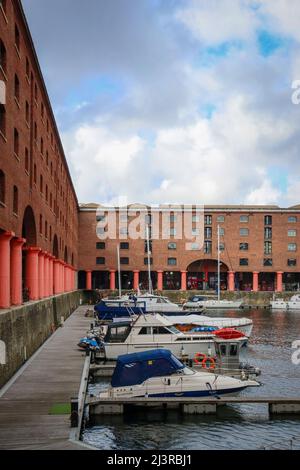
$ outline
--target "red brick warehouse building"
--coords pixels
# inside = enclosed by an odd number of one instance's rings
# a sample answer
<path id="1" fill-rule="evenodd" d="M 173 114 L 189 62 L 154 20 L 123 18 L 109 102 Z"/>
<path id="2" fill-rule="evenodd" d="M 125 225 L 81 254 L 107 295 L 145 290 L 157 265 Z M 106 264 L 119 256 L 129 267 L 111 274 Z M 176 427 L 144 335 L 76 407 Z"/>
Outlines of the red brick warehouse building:
<path id="1" fill-rule="evenodd" d="M 0 308 L 6 308 L 12 305 L 19 305 L 25 300 L 36 300 L 76 289 L 75 272 L 78 260 L 78 204 L 49 99 L 31 37 L 21 4 L 18 0 L 0 0 L 0 77 L 2 93 L 0 108 Z"/>
<path id="2" fill-rule="evenodd" d="M 125 289 L 140 286 L 147 287 L 147 255 L 145 249 L 145 239 L 132 240 L 120 233 L 115 239 L 101 241 L 97 235 L 96 205 L 88 204 L 79 207 L 45 85 L 20 0 L 0 0 L 0 308 L 7 308 L 31 300 L 37 300 L 77 289 L 77 274 L 80 288 L 114 288 L 118 286 L 116 249 L 119 242 L 121 250 L 122 285 Z M 186 240 L 177 237 L 178 207 L 172 207 L 170 219 L 172 231 L 168 239 L 150 239 L 153 286 L 159 289 L 214 289 L 216 285 L 217 225 L 221 227 L 221 288 L 231 290 L 293 290 L 300 284 L 299 257 L 300 206 L 284 209 L 275 206 L 257 207 L 235 206 L 205 207 L 204 247 L 194 244 L 190 250 L 186 250 Z M 156 216 L 160 219 L 165 208 L 157 208 Z M 128 221 L 133 217 L 129 210 Z"/>
<path id="3" fill-rule="evenodd" d="M 117 263 L 117 246 L 120 245 L 120 258 L 122 274 L 122 288 L 147 287 L 147 251 L 144 239 L 136 240 L 127 239 L 124 223 L 130 225 L 142 212 L 150 223 L 151 266 L 154 287 L 160 290 L 178 289 L 185 290 L 190 289 L 201 290 L 216 289 L 217 281 L 217 231 L 220 226 L 221 278 L 221 289 L 232 291 L 236 290 L 255 291 L 278 291 L 299 289 L 300 283 L 299 266 L 300 262 L 298 240 L 300 229 L 300 205 L 286 209 L 275 206 L 205 206 L 202 228 L 198 228 L 199 217 L 192 207 L 188 208 L 193 222 L 191 234 L 197 236 L 197 231 L 204 229 L 204 244 L 194 243 L 187 249 L 186 244 L 191 239 L 180 235 L 184 233 L 183 224 L 183 208 L 179 206 L 162 206 L 158 208 L 148 208 L 150 214 L 145 214 L 140 205 L 134 205 L 121 209 L 121 215 L 116 212 L 116 239 L 100 240 L 97 234 L 99 224 L 96 219 L 101 220 L 104 227 L 99 229 L 105 232 L 105 221 L 109 222 L 109 214 L 115 212 L 114 208 L 101 208 L 102 216 L 96 204 L 82 204 L 80 208 L 79 225 L 79 237 L 81 241 L 79 253 L 79 287 L 114 289 L 119 283 L 116 275 Z M 168 211 L 170 236 L 166 240 L 162 235 L 162 216 Z M 160 227 L 159 237 L 151 237 L 156 225 Z"/>

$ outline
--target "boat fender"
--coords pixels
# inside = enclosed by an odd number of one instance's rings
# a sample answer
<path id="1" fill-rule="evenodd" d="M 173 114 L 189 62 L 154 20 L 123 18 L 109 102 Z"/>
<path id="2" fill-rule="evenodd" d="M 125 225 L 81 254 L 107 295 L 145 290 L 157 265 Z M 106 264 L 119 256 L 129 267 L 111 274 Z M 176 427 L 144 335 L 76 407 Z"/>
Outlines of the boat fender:
<path id="1" fill-rule="evenodd" d="M 205 360 L 207 356 L 204 354 L 199 352 L 195 354 L 194 359 L 194 363 L 199 365 L 202 364 L 203 360 Z"/>
<path id="2" fill-rule="evenodd" d="M 202 361 L 202 368 L 206 369 L 207 370 L 214 370 L 216 366 L 216 362 L 214 358 L 205 356 L 203 360 Z"/>

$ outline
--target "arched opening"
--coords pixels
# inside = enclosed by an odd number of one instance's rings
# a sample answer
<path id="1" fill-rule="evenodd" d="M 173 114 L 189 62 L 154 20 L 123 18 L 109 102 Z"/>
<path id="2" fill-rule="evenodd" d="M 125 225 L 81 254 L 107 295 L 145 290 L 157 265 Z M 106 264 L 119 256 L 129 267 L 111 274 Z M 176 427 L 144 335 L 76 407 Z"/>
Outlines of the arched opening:
<path id="1" fill-rule="evenodd" d="M 13 188 L 13 213 L 17 215 L 18 215 L 18 189 L 15 185 Z"/>
<path id="2" fill-rule="evenodd" d="M 217 260 L 203 260 L 198 260 L 190 264 L 187 269 L 188 272 L 187 277 L 187 286 L 188 290 L 217 290 L 217 274 L 218 270 L 217 265 Z M 229 270 L 228 266 L 225 263 L 221 262 L 220 269 L 220 286 L 221 290 L 227 290 L 227 274 Z"/>
<path id="3" fill-rule="evenodd" d="M 37 243 L 37 241 L 36 226 L 34 213 L 30 205 L 25 210 L 23 218 L 22 233 L 22 237 L 26 239 L 26 245 L 35 247 Z"/>
<path id="4" fill-rule="evenodd" d="M 25 246 L 30 247 L 37 247 L 37 238 L 36 225 L 35 218 L 33 210 L 31 206 L 27 206 L 24 212 L 22 228 L 22 236 L 26 241 Z M 23 251 L 22 258 L 22 283 L 23 301 L 25 302 L 29 301 L 29 291 L 25 287 L 26 260 L 26 251 Z M 15 198 L 15 193 L 14 196 Z M 15 200 L 14 203 L 15 205 Z"/>
<path id="5" fill-rule="evenodd" d="M 59 258 L 59 254 L 58 241 L 57 235 L 54 235 L 53 242 L 53 256 L 56 256 L 54 257 Z"/>
<path id="6" fill-rule="evenodd" d="M 67 263 L 68 263 L 68 252 L 67 247 L 65 247 L 64 254 L 64 262 Z"/>
<path id="7" fill-rule="evenodd" d="M 0 171 L 0 203 L 5 204 L 5 175 L 3 171 L 1 169 Z"/>

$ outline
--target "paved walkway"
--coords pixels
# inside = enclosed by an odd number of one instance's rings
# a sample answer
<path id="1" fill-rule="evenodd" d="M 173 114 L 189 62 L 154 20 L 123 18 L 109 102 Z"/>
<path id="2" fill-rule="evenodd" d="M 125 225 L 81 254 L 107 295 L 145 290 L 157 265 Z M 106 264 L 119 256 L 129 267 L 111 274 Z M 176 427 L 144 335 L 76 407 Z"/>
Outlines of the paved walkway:
<path id="1" fill-rule="evenodd" d="M 52 336 L 16 375 L 16 379 L 4 393 L 2 397 L 0 392 L 0 449 L 82 449 L 82 447 L 70 441 L 70 422 L 69 415 L 53 415 L 49 414 L 52 405 L 70 403 L 70 397 L 78 395 L 81 376 L 85 358 L 85 354 L 79 351 L 76 345 L 79 339 L 89 328 L 92 319 L 84 316 L 87 306 L 81 306 L 73 313 L 61 328 Z"/>

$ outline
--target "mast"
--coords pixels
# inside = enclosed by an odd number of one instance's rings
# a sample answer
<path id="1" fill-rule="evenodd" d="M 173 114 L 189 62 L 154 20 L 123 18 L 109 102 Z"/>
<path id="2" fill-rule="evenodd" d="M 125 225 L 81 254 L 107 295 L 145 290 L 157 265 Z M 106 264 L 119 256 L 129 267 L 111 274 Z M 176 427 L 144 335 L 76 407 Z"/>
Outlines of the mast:
<path id="1" fill-rule="evenodd" d="M 218 297 L 218 301 L 220 301 L 220 227 L 218 224 L 218 243 L 217 247 L 218 257 L 218 278 L 217 283 L 218 291 L 217 289 Z"/>
<path id="2" fill-rule="evenodd" d="M 151 255 L 150 251 L 149 232 L 149 225 L 147 222 L 146 229 L 147 248 L 147 253 L 148 271 L 148 289 L 150 294 L 153 294 L 152 282 L 151 275 L 151 262 L 150 255 Z"/>
<path id="3" fill-rule="evenodd" d="M 119 294 L 120 299 L 122 295 L 121 279 L 121 275 L 120 258 L 120 246 L 118 243 L 117 248 L 117 252 L 118 270 L 118 276 Z"/>

